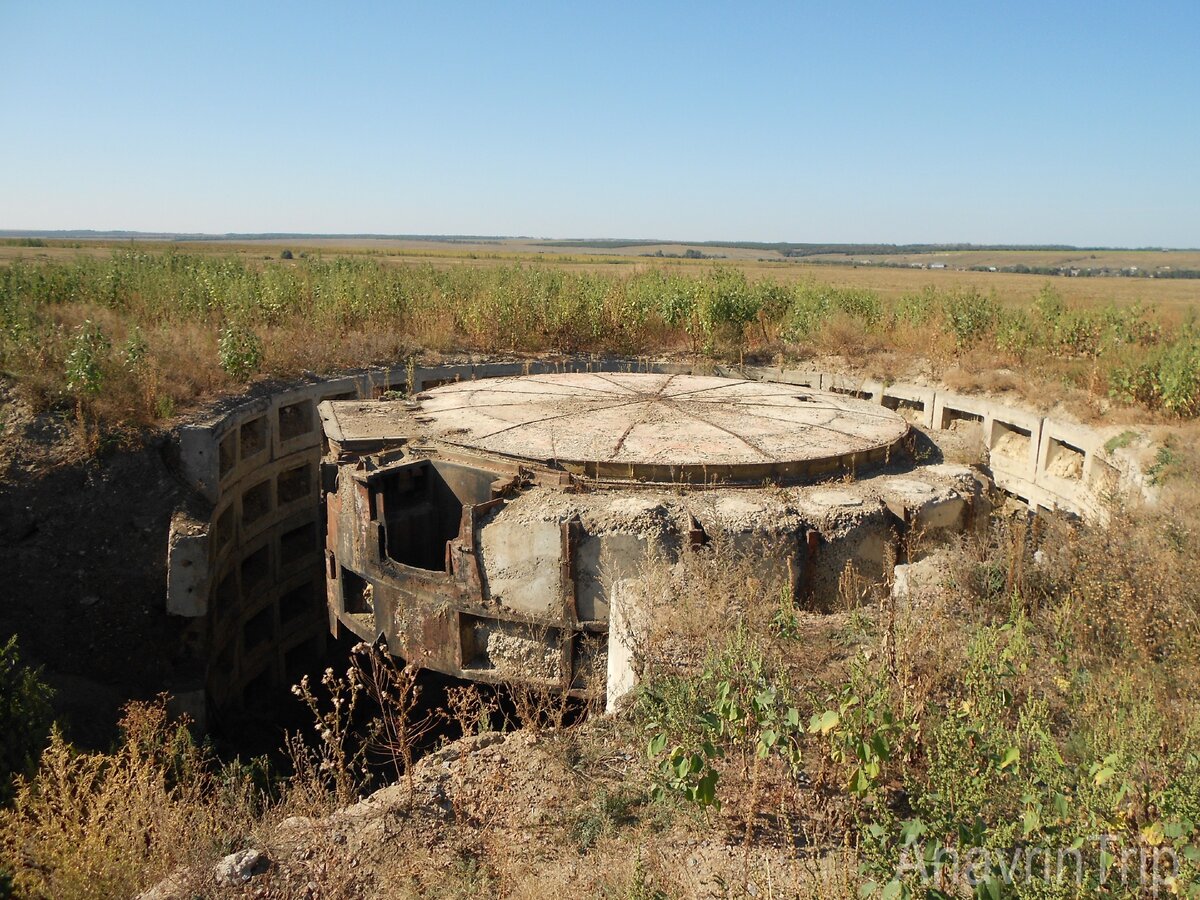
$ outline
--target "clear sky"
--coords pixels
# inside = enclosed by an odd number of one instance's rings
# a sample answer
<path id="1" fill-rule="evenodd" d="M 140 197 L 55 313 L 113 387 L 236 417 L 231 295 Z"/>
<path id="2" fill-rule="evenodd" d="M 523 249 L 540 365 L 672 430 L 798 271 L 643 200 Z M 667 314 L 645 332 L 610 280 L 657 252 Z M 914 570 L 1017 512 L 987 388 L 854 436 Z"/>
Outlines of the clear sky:
<path id="1" fill-rule="evenodd" d="M 0 0 L 0 228 L 81 228 L 195 232 L 367 232 L 790 241 L 1039 243 L 1200 246 L 1200 0 L 1166 3 L 1051 2 L 855 3 L 425 3 L 21 2 Z"/>

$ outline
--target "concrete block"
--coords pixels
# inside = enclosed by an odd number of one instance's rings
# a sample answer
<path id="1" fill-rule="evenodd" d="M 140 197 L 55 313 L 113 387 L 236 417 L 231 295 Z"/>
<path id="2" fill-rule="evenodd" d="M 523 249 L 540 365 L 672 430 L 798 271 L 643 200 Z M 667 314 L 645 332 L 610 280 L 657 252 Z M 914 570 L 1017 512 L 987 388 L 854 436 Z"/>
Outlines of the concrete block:
<path id="1" fill-rule="evenodd" d="M 282 582 L 302 572 L 323 571 L 323 534 L 320 533 L 317 509 L 296 514 L 274 526 L 272 532 L 277 538 L 276 557 L 278 564 L 278 577 Z"/>
<path id="2" fill-rule="evenodd" d="M 968 504 L 966 499 L 954 489 L 911 478 L 889 478 L 884 482 L 882 491 L 885 504 L 895 516 L 914 530 L 923 532 L 946 531 L 959 531 L 964 528 Z"/>
<path id="3" fill-rule="evenodd" d="M 297 635 L 307 635 L 324 634 L 327 629 L 325 597 L 325 581 L 323 568 L 299 573 L 279 585 L 277 602 L 279 613 L 280 633 L 286 642 L 292 642 Z"/>
<path id="4" fill-rule="evenodd" d="M 622 697 L 630 693 L 637 683 L 638 648 L 644 644 L 646 628 L 645 609 L 639 602 L 639 594 L 628 581 L 614 584 L 610 599 L 606 685 L 606 713 L 615 711 Z"/>
<path id="5" fill-rule="evenodd" d="M 239 569 L 240 603 L 243 607 L 253 605 L 262 598 L 270 595 L 275 589 L 280 579 L 275 534 L 265 533 L 253 541 L 238 548 L 236 563 Z"/>
<path id="6" fill-rule="evenodd" d="M 238 483 L 237 508 L 238 535 L 241 542 L 250 540 L 271 526 L 274 520 L 275 498 L 274 470 L 269 466 Z"/>
<path id="7" fill-rule="evenodd" d="M 211 503 L 218 503 L 222 485 L 230 483 L 236 475 L 238 458 L 238 443 L 237 422 L 235 415 L 229 413 L 204 422 L 182 426 L 179 430 L 180 468 L 185 481 Z"/>
<path id="8" fill-rule="evenodd" d="M 562 527 L 558 521 L 522 521 L 510 522 L 500 518 L 488 521 L 478 532 L 480 566 L 484 587 L 484 596 L 505 608 L 535 616 L 554 616 L 563 609 L 562 558 Z"/>
<path id="9" fill-rule="evenodd" d="M 277 459 L 300 450 L 320 446 L 322 438 L 320 420 L 316 412 L 316 406 L 329 391 L 321 385 L 312 385 L 273 396 L 269 418 L 272 432 L 272 458 Z M 357 390 L 357 386 L 351 383 L 343 393 Z"/>
<path id="10" fill-rule="evenodd" d="M 985 444 L 989 452 L 990 465 L 993 471 L 1002 471 L 1010 476 L 1035 481 L 1043 421 L 1041 417 L 1033 413 L 1004 406 L 994 405 L 989 408 L 984 426 Z"/>
<path id="11" fill-rule="evenodd" d="M 1090 429 L 1073 423 L 1044 419 L 1035 482 L 1055 499 L 1056 506 L 1080 515 L 1094 517 L 1096 506 L 1092 497 L 1088 496 L 1087 485 L 1094 459 L 1103 449 L 1102 435 Z"/>
<path id="12" fill-rule="evenodd" d="M 935 389 L 914 385 L 895 383 L 883 386 L 881 402 L 884 406 L 903 415 L 909 422 L 928 428 L 932 428 L 936 395 Z"/>
<path id="13" fill-rule="evenodd" d="M 493 363 L 477 364 L 472 366 L 472 378 L 479 379 L 498 377 L 514 377 L 524 374 L 524 364 L 520 362 L 511 362 L 509 363 Z"/>
<path id="14" fill-rule="evenodd" d="M 605 586 L 630 583 L 636 576 L 646 557 L 648 545 L 646 537 L 633 533 L 614 532 L 598 534 L 584 534 L 575 552 L 576 578 L 576 601 L 579 619 L 583 621 L 604 621 L 611 616 L 611 589 Z"/>
<path id="15" fill-rule="evenodd" d="M 210 554 L 208 524 L 197 521 L 184 512 L 178 512 L 172 517 L 168 542 L 167 588 L 166 606 L 168 613 L 189 618 L 207 616 L 209 593 L 211 580 L 209 566 Z"/>
<path id="16" fill-rule="evenodd" d="M 301 513 L 310 517 L 315 514 L 319 500 L 319 472 L 320 447 L 311 447 L 259 467 L 256 471 L 250 472 L 236 485 L 238 535 L 237 540 L 243 545 L 295 515 Z M 298 470 L 305 470 L 309 473 L 306 482 L 297 474 Z M 301 488 L 306 492 L 301 495 L 294 493 Z"/>
<path id="17" fill-rule="evenodd" d="M 361 395 L 362 399 L 379 399 L 386 391 L 396 391 L 405 392 L 407 388 L 407 371 L 405 367 L 384 368 L 370 369 L 362 376 Z"/>
<path id="18" fill-rule="evenodd" d="M 877 403 L 881 403 L 884 395 L 884 386 L 881 381 L 853 376 L 835 373 L 821 376 L 821 389 L 830 392 L 841 394 L 855 398 Z"/>
<path id="19" fill-rule="evenodd" d="M 818 372 L 790 369 L 783 369 L 771 367 L 746 366 L 741 369 L 741 377 L 752 380 L 789 385 L 794 385 L 819 390 L 821 385 L 822 374 Z"/>
<path id="20" fill-rule="evenodd" d="M 978 421 L 981 425 L 986 419 L 990 402 L 985 398 L 975 397 L 947 392 L 937 391 L 935 395 L 933 416 L 931 427 L 937 430 L 945 430 L 956 420 L 964 420 Z"/>
<path id="21" fill-rule="evenodd" d="M 315 508 L 319 502 L 319 451 L 314 447 L 311 452 L 303 452 L 292 455 L 280 461 L 275 468 L 275 484 L 276 514 L 282 517 L 307 508 Z"/>
<path id="22" fill-rule="evenodd" d="M 429 390 L 435 387 L 450 383 L 473 380 L 473 365 L 446 365 L 434 367 L 415 367 L 414 372 L 414 383 L 415 391 Z"/>

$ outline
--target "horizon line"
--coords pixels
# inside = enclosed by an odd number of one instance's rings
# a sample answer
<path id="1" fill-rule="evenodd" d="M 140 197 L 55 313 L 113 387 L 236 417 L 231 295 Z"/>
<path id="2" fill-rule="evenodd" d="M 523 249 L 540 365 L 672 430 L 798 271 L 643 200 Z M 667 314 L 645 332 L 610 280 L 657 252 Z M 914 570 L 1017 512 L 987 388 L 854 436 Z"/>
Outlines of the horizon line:
<path id="1" fill-rule="evenodd" d="M 0 239 L 25 238 L 69 239 L 135 239 L 177 241 L 257 241 L 295 239 L 340 240 L 402 240 L 436 242 L 473 242 L 526 241 L 552 246 L 579 244 L 608 244 L 615 249 L 624 246 L 698 246 L 761 249 L 788 248 L 910 248 L 914 251 L 1007 250 L 1084 251 L 1197 251 L 1198 247 L 1172 247 L 1161 245 L 1124 246 L 1118 245 L 1078 245 L 1062 243 L 978 243 L 967 241 L 896 242 L 878 241 L 807 241 L 699 240 L 615 237 L 563 237 L 520 235 L 436 234 L 363 232 L 228 232 L 145 231 L 130 229 L 86 229 L 0 229 Z"/>

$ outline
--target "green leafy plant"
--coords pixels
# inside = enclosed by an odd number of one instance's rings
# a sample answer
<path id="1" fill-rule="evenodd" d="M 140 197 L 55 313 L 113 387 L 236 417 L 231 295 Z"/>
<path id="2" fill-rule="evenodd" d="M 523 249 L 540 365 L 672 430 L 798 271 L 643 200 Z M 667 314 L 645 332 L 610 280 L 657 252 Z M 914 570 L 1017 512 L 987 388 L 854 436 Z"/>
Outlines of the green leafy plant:
<path id="1" fill-rule="evenodd" d="M 221 368 L 234 378 L 241 382 L 261 369 L 263 354 L 262 340 L 248 327 L 230 324 L 221 331 L 218 343 L 218 352 Z"/>
<path id="2" fill-rule="evenodd" d="M 798 708 L 790 703 L 787 684 L 769 674 L 760 650 L 755 647 L 743 629 L 739 629 L 719 654 L 714 654 L 699 677 L 671 685 L 664 692 L 644 691 L 642 698 L 651 735 L 647 745 L 647 757 L 657 765 L 655 796 L 677 795 L 702 807 L 721 805 L 717 791 L 721 768 L 731 757 L 739 760 L 744 771 L 756 760 L 780 759 L 793 776 L 802 772 L 802 724 Z"/>
<path id="3" fill-rule="evenodd" d="M 30 775 L 35 769 L 41 752 L 47 742 L 52 718 L 50 702 L 53 692 L 41 679 L 40 671 L 27 666 L 21 661 L 16 635 L 0 646 L 0 803 L 7 802 L 12 797 L 12 778 L 16 775 Z"/>
<path id="4" fill-rule="evenodd" d="M 88 319 L 76 329 L 71 344 L 71 348 L 66 358 L 66 376 L 68 388 L 78 396 L 94 397 L 100 393 L 104 382 L 103 362 L 111 347 L 110 341 L 97 324 Z"/>
<path id="5" fill-rule="evenodd" d="M 888 706 L 884 689 L 879 689 L 869 695 L 861 695 L 856 685 L 848 683 L 841 691 L 837 706 L 814 714 L 810 719 L 808 727 L 809 734 L 820 735 L 827 739 L 830 759 L 847 770 L 845 788 L 853 795 L 864 798 L 876 789 L 883 774 L 885 764 L 890 761 L 897 745 L 907 729 L 897 720 Z"/>

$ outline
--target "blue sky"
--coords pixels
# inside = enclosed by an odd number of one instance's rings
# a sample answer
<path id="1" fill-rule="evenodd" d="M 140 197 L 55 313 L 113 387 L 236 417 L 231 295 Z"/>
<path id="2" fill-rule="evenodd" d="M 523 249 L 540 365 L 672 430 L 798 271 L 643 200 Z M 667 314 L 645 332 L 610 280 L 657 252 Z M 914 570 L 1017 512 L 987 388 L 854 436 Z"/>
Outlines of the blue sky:
<path id="1" fill-rule="evenodd" d="M 0 0 L 0 228 L 79 228 L 222 232 L 374 232 L 793 241 L 977 242 L 1200 246 L 1200 3 L 1010 2 L 808 4 L 618 3 L 109 3 Z"/>

